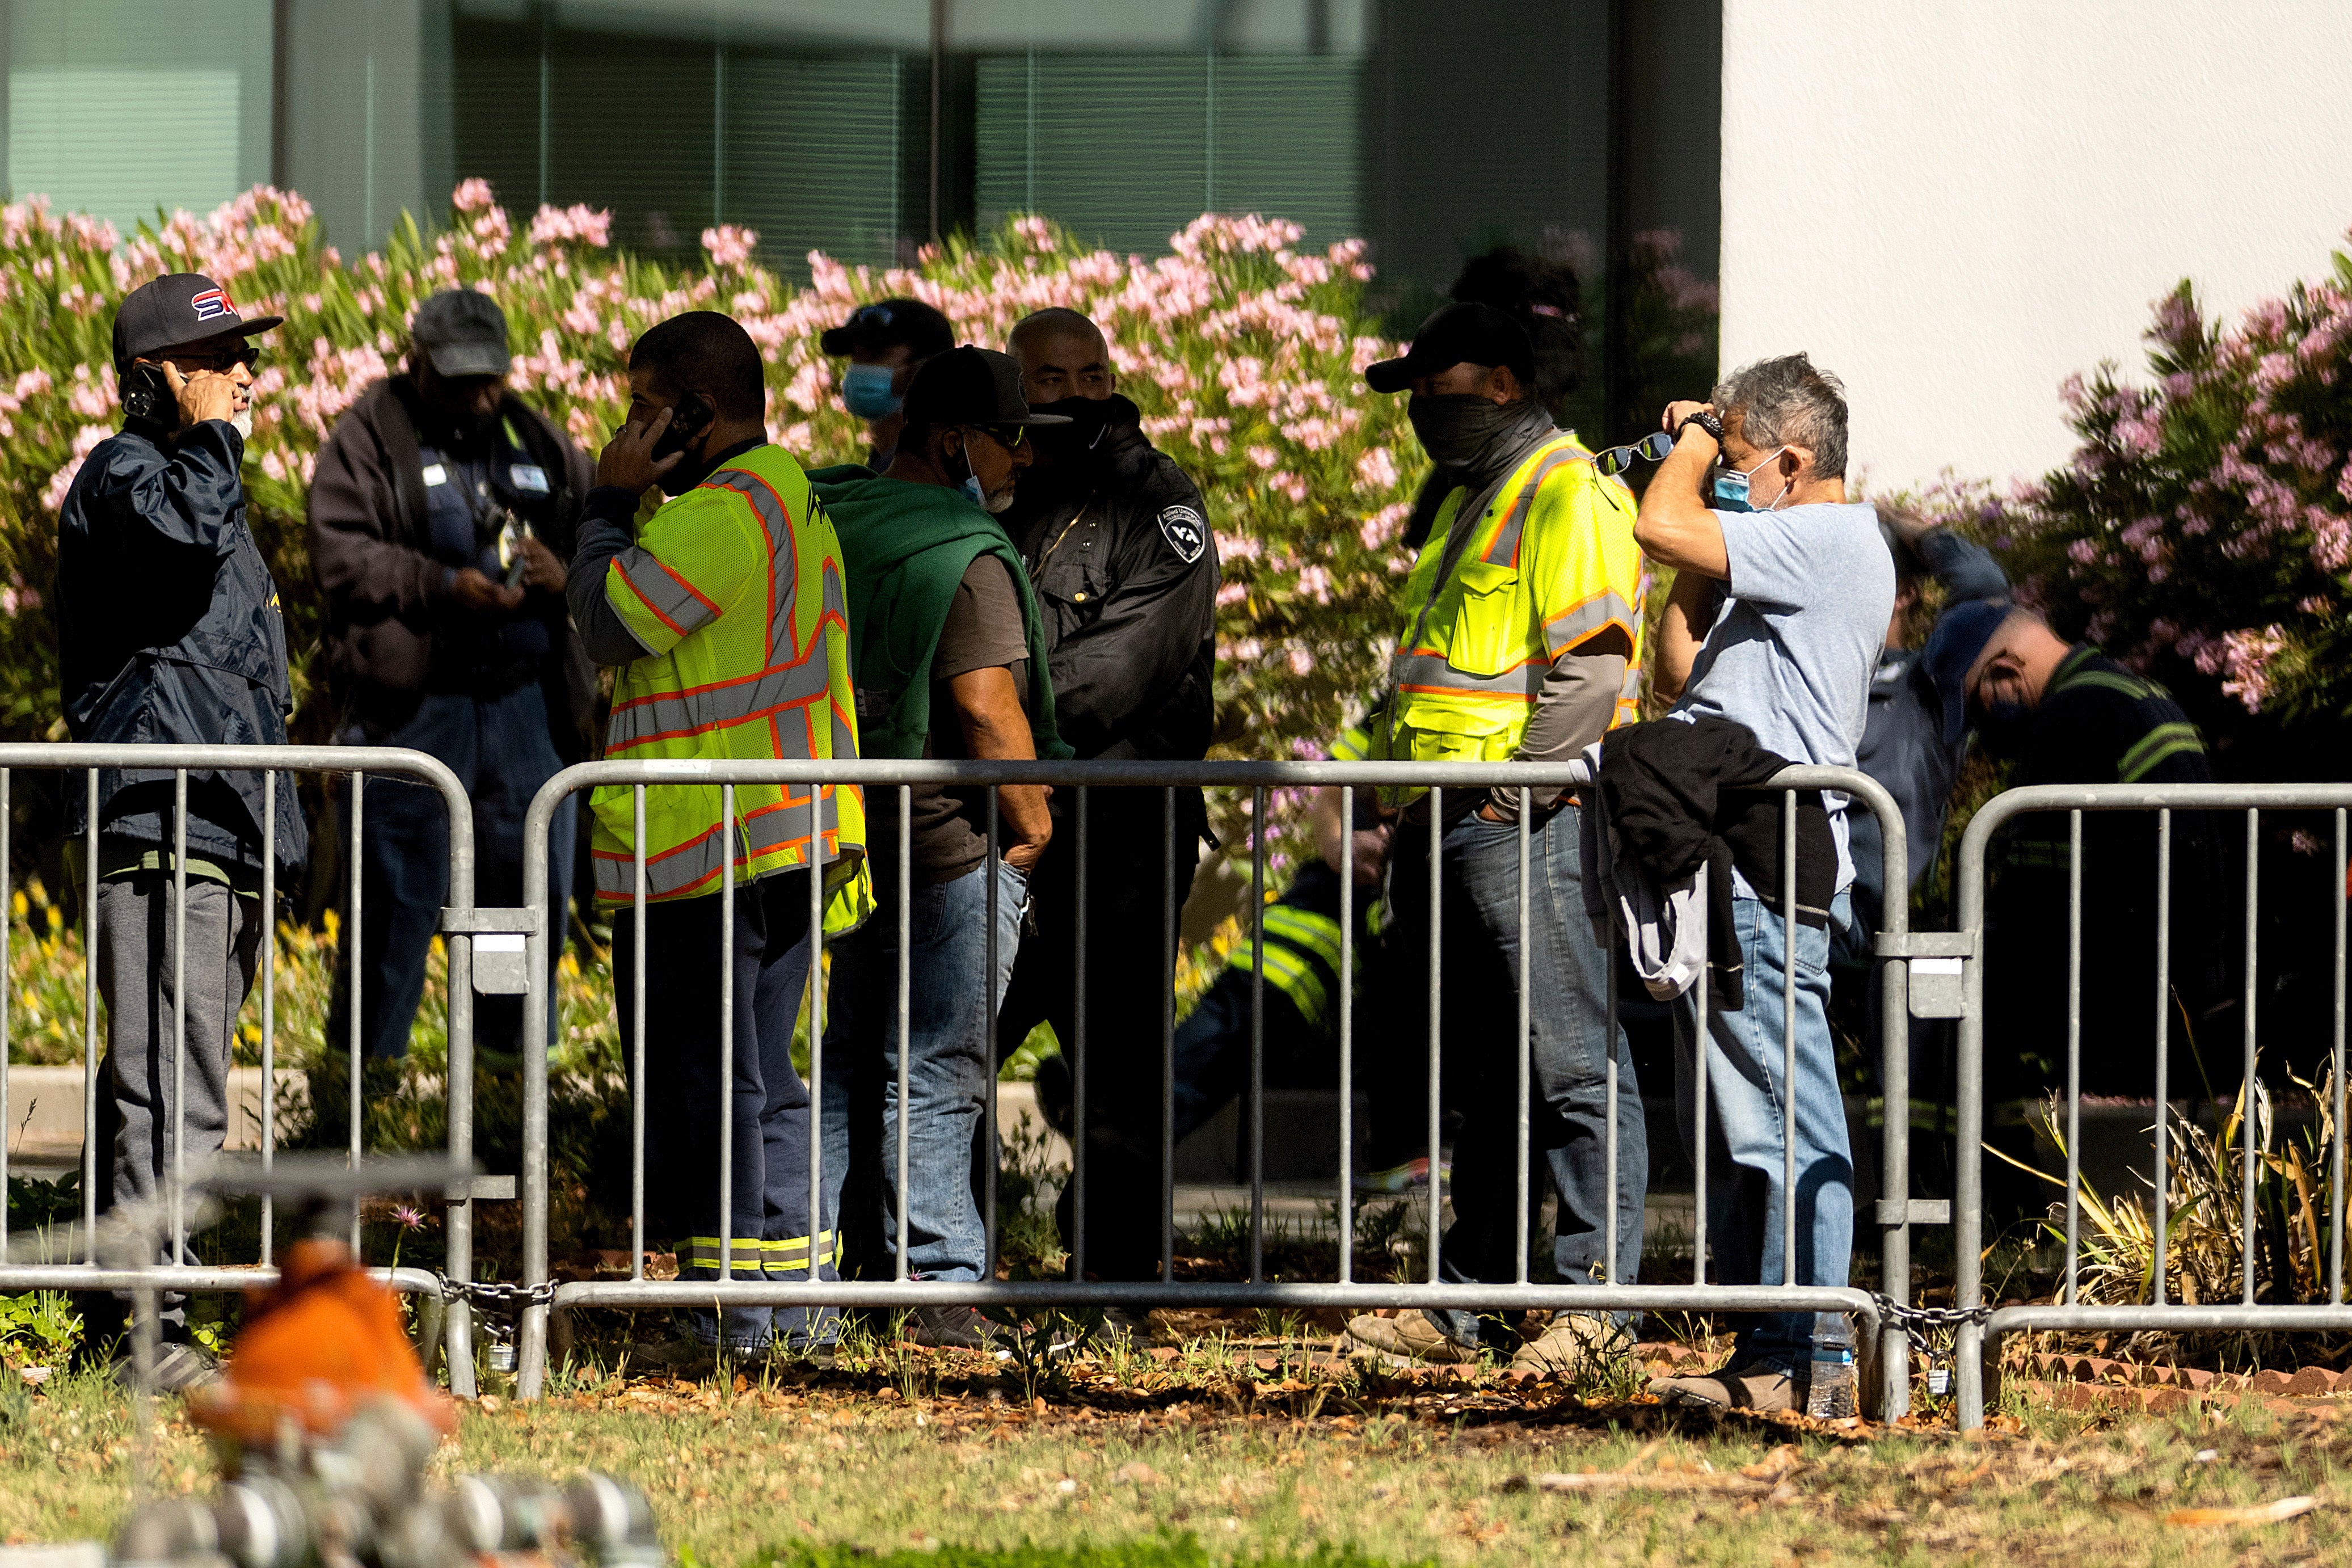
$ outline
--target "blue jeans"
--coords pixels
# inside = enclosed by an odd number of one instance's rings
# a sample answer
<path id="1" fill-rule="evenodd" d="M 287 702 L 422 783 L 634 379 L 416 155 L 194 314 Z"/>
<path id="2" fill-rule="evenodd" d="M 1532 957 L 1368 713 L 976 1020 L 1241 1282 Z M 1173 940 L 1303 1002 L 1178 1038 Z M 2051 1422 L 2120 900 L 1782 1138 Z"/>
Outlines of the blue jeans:
<path id="1" fill-rule="evenodd" d="M 1531 1036 L 1529 1152 L 1558 1193 L 1552 1266 L 1563 1283 L 1598 1282 L 1603 1275 L 1612 1203 L 1619 1228 L 1612 1277 L 1617 1284 L 1638 1280 L 1648 1167 L 1645 1119 L 1627 1037 L 1608 1016 L 1608 954 L 1583 907 L 1577 805 L 1568 805 L 1533 830 L 1528 877 L 1529 921 L 1525 941 Z M 1529 1212 L 1517 1214 L 1517 982 L 1520 956 L 1518 826 L 1485 821 L 1473 813 L 1445 833 L 1442 858 L 1443 1043 L 1456 1069 L 1447 1072 L 1447 1090 L 1463 1113 L 1451 1178 L 1455 1219 L 1442 1240 L 1440 1271 L 1451 1282 L 1507 1283 L 1513 1279 L 1518 1226 L 1534 1227 L 1543 1184 L 1529 1181 Z M 1401 830 L 1390 876 L 1394 919 L 1385 937 L 1385 966 L 1410 974 L 1425 1000 L 1428 919 L 1427 829 Z M 1613 1054 L 1618 1067 L 1616 1184 L 1608 1182 L 1608 1067 Z M 1431 1312 L 1432 1321 L 1464 1342 L 1477 1342 L 1477 1319 L 1467 1311 Z"/>
<path id="2" fill-rule="evenodd" d="M 448 894 L 449 846 L 446 805 L 438 789 L 404 776 L 370 776 L 362 798 L 362 1039 L 370 1058 L 403 1058 L 425 984 L 428 952 Z M 475 901 L 480 907 L 513 907 L 521 898 L 524 816 L 538 790 L 563 766 L 551 742 L 541 689 L 530 683 L 500 697 L 426 696 L 408 722 L 376 743 L 421 751 L 449 765 L 471 797 L 476 855 Z M 576 795 L 557 806 L 551 827 L 547 956 L 551 986 L 562 952 L 575 845 Z M 524 997 L 485 994 L 475 999 L 477 1061 L 492 1070 L 519 1070 Z M 349 1040 L 348 964 L 338 964 L 327 1039 L 339 1049 Z M 548 1045 L 553 1044 L 559 1008 L 548 1012 Z"/>
<path id="3" fill-rule="evenodd" d="M 813 1257 L 821 1280 L 836 1279 L 837 1239 L 827 1204 L 809 1224 L 809 1092 L 793 1063 L 793 1044 L 808 978 L 809 873 L 794 868 L 769 876 L 734 891 L 731 1080 L 722 1088 L 719 993 L 722 895 L 713 894 L 648 905 L 646 938 L 646 1180 L 649 1233 L 675 1242 L 681 1281 L 720 1279 L 721 1236 L 733 1238 L 725 1257 L 728 1278 L 797 1284 L 808 1281 Z M 796 1347 L 831 1343 L 837 1332 L 837 1308 L 730 1307 L 688 1311 L 688 1331 L 702 1342 L 756 1352 L 778 1338 Z M 613 918 L 615 1001 L 624 1053 L 632 1056 L 636 948 L 635 915 L 625 906 Z M 721 1116 L 731 1130 L 728 1165 L 719 1162 Z M 730 1213 L 720 1216 L 723 1174 Z"/>
<path id="4" fill-rule="evenodd" d="M 1847 1124 L 1828 1018 L 1830 929 L 1799 925 L 1796 947 L 1796 1078 L 1786 1082 L 1784 1024 L 1785 926 L 1780 917 L 1754 898 L 1734 897 L 1732 916 L 1745 971 L 1744 1007 L 1732 1013 L 1710 1004 L 1706 1065 L 1709 1105 L 1707 1219 L 1717 1279 L 1727 1284 L 1780 1284 L 1843 1287 L 1848 1282 L 1853 1221 L 1853 1169 Z M 1766 1363 L 1796 1373 L 1811 1361 L 1815 1314 L 1796 1312 L 1749 1316 L 1739 1335 L 1731 1364 Z M 1695 991 L 1675 1003 L 1678 1114 L 1686 1147 L 1696 1152 L 1695 1104 L 1697 1024 Z M 1797 1256 L 1791 1275 L 1783 1256 L 1785 1191 L 1784 1144 L 1792 1122 L 1796 1152 Z M 1831 922 L 1841 927 L 1852 919 L 1849 898 L 1841 892 L 1832 908 Z"/>
<path id="5" fill-rule="evenodd" d="M 987 976 L 988 868 L 981 866 L 949 882 L 913 888 L 907 913 L 908 958 L 908 1268 L 909 1278 L 960 1281 L 979 1280 L 986 1267 L 984 1226 L 972 1185 L 972 1152 L 992 1067 L 987 1050 L 987 1026 L 1011 977 L 1028 896 L 1026 878 L 1001 859 L 994 862 L 997 883 L 996 971 Z M 864 927 L 833 945 L 821 1120 L 826 1186 L 844 1229 L 845 1272 L 888 1279 L 896 1271 L 899 1052 L 897 1005 L 899 924 L 894 876 L 877 877 L 880 907 Z"/>

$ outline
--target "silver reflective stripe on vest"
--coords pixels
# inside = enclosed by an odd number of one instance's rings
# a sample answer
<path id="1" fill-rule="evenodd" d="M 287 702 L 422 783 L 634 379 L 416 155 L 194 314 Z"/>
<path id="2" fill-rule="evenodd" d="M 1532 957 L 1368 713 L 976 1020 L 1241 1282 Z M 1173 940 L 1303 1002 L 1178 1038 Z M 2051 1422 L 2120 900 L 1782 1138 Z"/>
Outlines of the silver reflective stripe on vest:
<path id="1" fill-rule="evenodd" d="M 739 814 L 736 857 L 740 882 L 751 861 L 782 847 L 799 847 L 803 866 L 811 862 L 806 845 L 808 820 L 806 786 L 784 786 L 782 805 Z M 720 847 L 727 835 L 716 823 L 699 837 L 667 854 L 647 859 L 646 870 L 648 897 L 656 900 L 715 887 L 721 868 Z M 633 860 L 599 855 L 596 865 L 599 892 L 606 894 L 634 893 Z M 827 788 L 820 812 L 821 826 L 826 843 L 814 858 L 820 862 L 830 859 L 838 847 L 838 801 L 834 792 Z M 684 787 L 709 791 L 715 809 L 719 792 L 716 785 L 652 786 L 656 789 Z M 739 786 L 739 804 L 747 791 Z"/>
<path id="2" fill-rule="evenodd" d="M 682 638 L 718 617 L 718 608 L 677 577 L 651 552 L 640 546 L 630 546 L 614 558 L 611 568 L 619 574 L 637 597 Z M 608 583 L 608 602 L 612 591 Z"/>
<path id="3" fill-rule="evenodd" d="M 1624 626 L 1630 641 L 1634 639 L 1639 623 L 1631 606 L 1615 591 L 1606 591 L 1547 623 L 1544 630 L 1547 651 L 1553 658 L 1612 624 Z"/>
<path id="4" fill-rule="evenodd" d="M 1392 662 L 1392 675 L 1399 690 L 1476 693 L 1533 700 L 1548 673 L 1548 666 L 1537 660 L 1499 675 L 1479 676 L 1454 669 L 1442 656 L 1423 653 L 1399 654 Z"/>
<path id="5" fill-rule="evenodd" d="M 703 488 L 730 489 L 746 499 L 761 523 L 772 549 L 772 621 L 770 628 L 771 659 L 776 658 L 778 649 L 789 649 L 795 657 L 803 654 L 792 619 L 797 605 L 798 560 L 792 521 L 773 489 L 760 476 L 746 469 L 721 468 L 704 482 Z M 829 573 L 824 603 L 826 610 L 835 610 L 837 584 Z M 810 644 L 815 644 L 817 628 L 808 628 Z M 845 597 L 839 606 L 845 621 Z"/>
<path id="6" fill-rule="evenodd" d="M 1539 458 L 1530 479 L 1523 487 L 1512 509 L 1481 559 L 1486 563 L 1516 565 L 1522 530 L 1541 486 L 1555 470 L 1571 462 L 1592 460 L 1591 455 L 1582 451 L 1570 440 Z"/>
<path id="7" fill-rule="evenodd" d="M 781 740 L 789 710 L 830 698 L 830 672 L 823 660 L 812 655 L 793 666 L 767 670 L 749 679 L 678 693 L 655 694 L 614 710 L 608 733 L 607 753 L 617 758 L 635 747 L 678 735 L 713 731 L 758 718 L 776 723 Z M 776 748 L 781 755 L 807 757 L 813 754 L 805 741 L 813 720 L 794 720 L 801 744 Z"/>

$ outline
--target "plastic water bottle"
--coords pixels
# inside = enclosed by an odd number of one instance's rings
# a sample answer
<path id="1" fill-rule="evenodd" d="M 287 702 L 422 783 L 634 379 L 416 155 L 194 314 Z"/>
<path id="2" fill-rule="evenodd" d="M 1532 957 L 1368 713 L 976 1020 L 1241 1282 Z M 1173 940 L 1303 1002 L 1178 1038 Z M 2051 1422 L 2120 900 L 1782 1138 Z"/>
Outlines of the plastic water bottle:
<path id="1" fill-rule="evenodd" d="M 1832 1419 L 1854 1416 L 1858 1412 L 1855 1381 L 1855 1365 L 1852 1331 L 1844 1314 L 1834 1312 L 1817 1313 L 1807 1394 L 1806 1415 L 1818 1418 Z"/>

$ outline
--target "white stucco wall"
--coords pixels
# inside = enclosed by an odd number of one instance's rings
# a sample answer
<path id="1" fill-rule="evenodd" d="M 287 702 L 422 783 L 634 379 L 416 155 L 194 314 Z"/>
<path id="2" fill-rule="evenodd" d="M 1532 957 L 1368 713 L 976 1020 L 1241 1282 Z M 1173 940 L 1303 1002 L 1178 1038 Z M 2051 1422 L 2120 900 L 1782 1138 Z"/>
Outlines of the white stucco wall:
<path id="1" fill-rule="evenodd" d="M 2300 278 L 2322 275 L 2352 219 L 2352 0 L 1979 0 L 1931 6 L 1921 0 L 1725 0 L 1722 118 L 1722 352 L 1726 365 L 1802 347 L 1847 383 L 1854 455 L 1877 489 L 1928 479 L 1943 468 L 1995 478 L 2042 472 L 2071 450 L 2057 388 L 2065 376 L 2109 357 L 2139 371 L 2149 303 L 2184 275 L 2194 278 L 2210 313 L 2234 311 Z"/>

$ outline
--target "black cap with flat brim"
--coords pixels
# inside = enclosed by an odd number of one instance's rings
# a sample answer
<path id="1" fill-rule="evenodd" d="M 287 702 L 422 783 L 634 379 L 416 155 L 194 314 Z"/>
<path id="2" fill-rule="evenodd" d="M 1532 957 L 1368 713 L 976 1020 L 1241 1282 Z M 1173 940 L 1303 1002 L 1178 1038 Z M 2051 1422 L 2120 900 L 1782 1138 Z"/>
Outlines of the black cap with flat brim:
<path id="1" fill-rule="evenodd" d="M 1533 382 L 1534 353 L 1532 342 L 1524 327 L 1506 312 L 1481 303 L 1453 303 L 1441 308 L 1428 318 L 1402 357 L 1374 363 L 1363 372 L 1366 384 L 1377 393 L 1408 391 L 1414 379 L 1438 374 L 1456 364 L 1467 363 L 1486 367 L 1509 366 L 1524 385 Z"/>
<path id="2" fill-rule="evenodd" d="M 446 289 L 427 299 L 418 307 L 411 324 L 412 338 L 437 374 L 451 379 L 507 375 L 511 366 L 507 321 L 500 306 L 487 294 L 472 288 Z"/>
<path id="3" fill-rule="evenodd" d="M 112 327 L 112 353 L 118 376 L 126 372 L 134 359 L 148 358 L 165 349 L 192 344 L 228 333 L 251 337 L 281 325 L 282 315 L 242 318 L 224 289 L 204 274 L 165 274 L 130 292 L 117 310 Z"/>
<path id="4" fill-rule="evenodd" d="M 955 346 L 953 324 L 937 309 L 913 299 L 896 298 L 859 306 L 842 325 L 824 331 L 819 343 L 825 355 L 839 357 L 861 351 L 873 352 L 904 344 L 916 361 L 928 360 Z"/>
<path id="5" fill-rule="evenodd" d="M 902 407 L 906 424 L 913 427 L 1054 426 L 1073 423 L 1066 416 L 1032 413 L 1022 393 L 1020 363 L 1008 354 L 967 344 L 932 357 L 917 372 Z"/>

